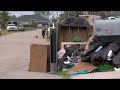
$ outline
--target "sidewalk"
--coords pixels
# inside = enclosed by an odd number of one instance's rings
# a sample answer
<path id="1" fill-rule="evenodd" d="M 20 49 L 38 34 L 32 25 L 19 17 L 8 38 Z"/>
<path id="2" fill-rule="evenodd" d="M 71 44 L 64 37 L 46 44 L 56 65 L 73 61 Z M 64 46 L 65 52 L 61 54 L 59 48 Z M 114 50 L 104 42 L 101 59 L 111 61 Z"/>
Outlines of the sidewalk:
<path id="1" fill-rule="evenodd" d="M 71 79 L 120 79 L 120 71 L 112 71 L 110 72 L 100 72 L 96 73 L 86 74 L 82 75 L 72 76 Z"/>

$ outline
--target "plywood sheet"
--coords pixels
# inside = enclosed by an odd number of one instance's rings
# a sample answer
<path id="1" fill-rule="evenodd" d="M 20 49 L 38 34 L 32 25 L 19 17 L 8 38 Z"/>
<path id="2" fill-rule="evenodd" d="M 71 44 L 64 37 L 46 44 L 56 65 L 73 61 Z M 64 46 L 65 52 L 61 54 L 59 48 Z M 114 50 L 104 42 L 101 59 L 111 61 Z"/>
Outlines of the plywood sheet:
<path id="1" fill-rule="evenodd" d="M 48 59 L 49 55 L 48 53 L 49 51 L 49 45 L 42 45 L 36 44 L 32 44 L 30 50 L 30 61 L 29 70 L 33 72 L 48 72 L 48 67 L 51 68 L 49 66 L 50 62 L 49 61 L 49 57 Z"/>

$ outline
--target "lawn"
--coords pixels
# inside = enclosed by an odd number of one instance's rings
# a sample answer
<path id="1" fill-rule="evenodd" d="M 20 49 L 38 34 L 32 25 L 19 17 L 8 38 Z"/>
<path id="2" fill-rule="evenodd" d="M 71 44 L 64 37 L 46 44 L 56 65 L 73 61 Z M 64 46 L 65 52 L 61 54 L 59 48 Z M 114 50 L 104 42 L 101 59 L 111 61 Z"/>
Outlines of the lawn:
<path id="1" fill-rule="evenodd" d="M 9 32 L 5 29 L 3 29 L 1 33 L 1 35 L 4 35 L 13 33 L 14 32 Z"/>
<path id="2" fill-rule="evenodd" d="M 68 75 L 67 72 L 63 71 L 59 71 L 57 72 L 53 72 L 49 74 L 59 75 L 62 76 L 63 79 L 70 79 L 69 73 Z"/>

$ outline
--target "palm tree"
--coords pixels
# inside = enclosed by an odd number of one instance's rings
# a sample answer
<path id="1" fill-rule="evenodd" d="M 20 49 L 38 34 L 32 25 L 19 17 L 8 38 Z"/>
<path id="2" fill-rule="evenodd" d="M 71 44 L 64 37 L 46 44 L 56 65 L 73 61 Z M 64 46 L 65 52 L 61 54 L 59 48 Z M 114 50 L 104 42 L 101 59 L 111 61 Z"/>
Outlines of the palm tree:
<path id="1" fill-rule="evenodd" d="M 10 15 L 9 11 L 1 11 L 0 14 L 0 23 L 1 23 L 3 28 L 5 28 L 5 25 L 8 23 L 6 22 L 10 20 Z"/>

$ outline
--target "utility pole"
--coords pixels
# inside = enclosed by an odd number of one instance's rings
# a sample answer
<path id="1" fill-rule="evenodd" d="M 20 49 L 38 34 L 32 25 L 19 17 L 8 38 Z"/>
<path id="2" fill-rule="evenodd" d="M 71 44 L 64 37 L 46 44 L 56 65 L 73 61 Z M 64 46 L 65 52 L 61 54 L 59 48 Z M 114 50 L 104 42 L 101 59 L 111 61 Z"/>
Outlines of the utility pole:
<path id="1" fill-rule="evenodd" d="M 58 10 L 57 12 L 57 23 L 58 21 Z"/>
<path id="2" fill-rule="evenodd" d="M 58 16 L 58 12 L 60 11 L 57 11 L 57 18 Z"/>
<path id="3" fill-rule="evenodd" d="M 76 17 L 76 12 L 78 11 L 74 11 L 74 17 Z"/>
<path id="4" fill-rule="evenodd" d="M 68 12 L 68 19 L 69 17 L 69 10 Z"/>

